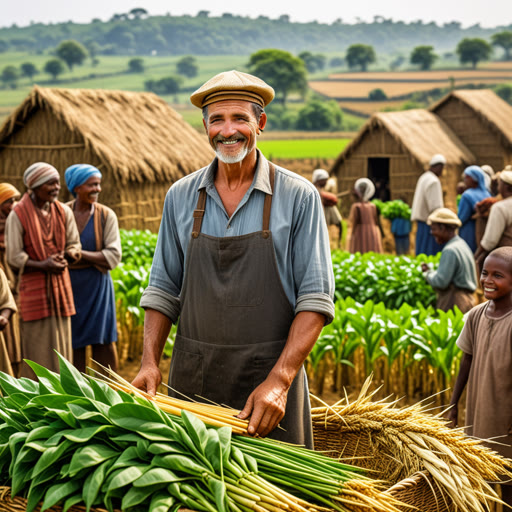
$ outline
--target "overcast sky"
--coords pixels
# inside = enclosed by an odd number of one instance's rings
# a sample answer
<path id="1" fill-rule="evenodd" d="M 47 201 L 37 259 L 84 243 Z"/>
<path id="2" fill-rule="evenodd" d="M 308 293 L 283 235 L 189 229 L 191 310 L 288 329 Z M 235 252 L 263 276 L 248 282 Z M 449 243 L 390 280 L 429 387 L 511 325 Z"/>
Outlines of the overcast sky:
<path id="1" fill-rule="evenodd" d="M 484 27 L 492 27 L 512 24 L 512 0 L 409 0 L 409 2 L 402 0 L 285 0 L 231 1 L 215 2 L 203 0 L 180 0 L 176 1 L 152 0 L 88 0 L 84 1 L 68 0 L 0 0 L 0 26 L 5 27 L 15 23 L 21 26 L 27 25 L 31 22 L 59 22 L 71 20 L 77 22 L 88 22 L 95 17 L 106 21 L 115 13 L 125 13 L 135 7 L 143 7 L 152 15 L 162 15 L 169 12 L 173 15 L 188 14 L 194 16 L 201 10 L 209 10 L 212 16 L 218 16 L 226 12 L 254 18 L 262 14 L 274 19 L 283 14 L 288 14 L 293 22 L 317 21 L 324 23 L 330 23 L 338 18 L 353 24 L 359 18 L 365 21 L 370 21 L 377 15 L 408 22 L 420 19 L 426 22 L 434 21 L 439 24 L 451 21 L 459 21 L 465 27 L 479 23 Z"/>

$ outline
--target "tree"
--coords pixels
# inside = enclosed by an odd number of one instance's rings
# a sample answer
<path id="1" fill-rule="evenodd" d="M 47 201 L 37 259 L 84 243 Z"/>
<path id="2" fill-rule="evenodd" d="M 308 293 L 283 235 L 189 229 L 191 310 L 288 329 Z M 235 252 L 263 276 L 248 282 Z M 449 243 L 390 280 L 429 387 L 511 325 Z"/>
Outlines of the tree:
<path id="1" fill-rule="evenodd" d="M 72 71 L 74 65 L 81 65 L 88 55 L 86 48 L 80 43 L 74 40 L 67 40 L 61 42 L 58 46 L 56 50 L 56 55 L 63 61 L 67 64 L 68 68 Z"/>
<path id="2" fill-rule="evenodd" d="M 176 67 L 178 74 L 182 75 L 188 78 L 192 78 L 198 75 L 199 68 L 197 64 L 197 60 L 192 56 L 185 56 L 176 63 Z"/>
<path id="3" fill-rule="evenodd" d="M 491 35 L 491 42 L 493 46 L 499 46 L 504 50 L 505 54 L 504 59 L 507 60 L 512 60 L 511 49 L 512 51 L 512 31 L 504 31 Z"/>
<path id="4" fill-rule="evenodd" d="M 307 72 L 303 61 L 297 57 L 286 51 L 277 49 L 264 49 L 256 52 L 251 55 L 248 65 L 250 72 L 266 82 L 274 88 L 277 97 L 279 96 L 284 106 L 290 92 L 296 91 L 303 95 L 307 88 Z"/>
<path id="5" fill-rule="evenodd" d="M 331 101 L 327 102 L 323 100 L 313 99 L 306 104 L 298 113 L 297 126 L 298 130 L 317 131 L 336 130 L 342 128 L 342 115 L 341 110 L 335 101 Z"/>
<path id="6" fill-rule="evenodd" d="M 374 50 L 371 45 L 359 44 L 352 44 L 347 50 L 345 58 L 350 68 L 360 66 L 362 71 L 366 71 L 369 64 L 376 62 L 376 55 Z"/>
<path id="7" fill-rule="evenodd" d="M 321 54 L 313 54 L 308 51 L 303 51 L 298 56 L 304 63 L 309 73 L 313 73 L 317 71 L 324 70 L 326 62 L 326 57 Z"/>
<path id="8" fill-rule="evenodd" d="M 58 59 L 49 59 L 45 64 L 44 68 L 44 72 L 51 75 L 54 80 L 56 80 L 58 76 L 64 72 L 65 68 L 62 60 Z"/>
<path id="9" fill-rule="evenodd" d="M 510 84 L 500 84 L 494 88 L 495 93 L 504 100 L 508 102 L 508 103 L 512 105 L 512 85 Z"/>
<path id="10" fill-rule="evenodd" d="M 9 47 L 9 43 L 5 40 L 4 39 L 0 39 L 0 53 L 6 52 L 7 51 Z"/>
<path id="11" fill-rule="evenodd" d="M 144 86 L 145 86 L 145 90 L 153 92 L 157 94 L 172 94 L 176 95 L 180 90 L 181 85 L 183 81 L 182 77 L 178 76 L 170 76 L 157 80 L 152 79 L 145 81 Z"/>
<path id="12" fill-rule="evenodd" d="M 411 54 L 410 59 L 411 64 L 419 65 L 421 70 L 430 70 L 434 62 L 438 59 L 438 55 L 434 53 L 432 46 L 425 45 L 421 46 L 418 46 L 414 48 Z"/>
<path id="13" fill-rule="evenodd" d="M 39 73 L 38 69 L 36 67 L 33 63 L 29 62 L 28 62 L 21 64 L 20 69 L 21 69 L 21 73 L 22 75 L 27 77 L 31 80 L 35 75 Z"/>
<path id="14" fill-rule="evenodd" d="M 473 68 L 474 70 L 480 61 L 488 60 L 490 57 L 492 52 L 492 48 L 488 42 L 479 38 L 465 38 L 459 42 L 456 48 L 456 53 L 458 54 L 461 64 L 471 63 Z"/>
<path id="15" fill-rule="evenodd" d="M 384 91 L 380 88 L 376 88 L 369 92 L 368 96 L 369 100 L 374 101 L 382 101 L 387 99 L 387 96 Z"/>
<path id="16" fill-rule="evenodd" d="M 19 72 L 16 67 L 12 65 L 7 65 L 9 66 L 4 67 L 1 74 L 0 78 L 6 87 L 7 85 L 13 89 L 17 88 L 17 81 L 19 78 Z"/>
<path id="17" fill-rule="evenodd" d="M 140 19 L 145 17 L 148 15 L 148 11 L 146 9 L 142 8 L 134 8 L 130 10 L 129 13 L 132 17 L 136 19 Z"/>
<path id="18" fill-rule="evenodd" d="M 129 72 L 134 73 L 143 73 L 144 71 L 144 61 L 141 57 L 137 57 L 129 60 L 128 64 Z"/>

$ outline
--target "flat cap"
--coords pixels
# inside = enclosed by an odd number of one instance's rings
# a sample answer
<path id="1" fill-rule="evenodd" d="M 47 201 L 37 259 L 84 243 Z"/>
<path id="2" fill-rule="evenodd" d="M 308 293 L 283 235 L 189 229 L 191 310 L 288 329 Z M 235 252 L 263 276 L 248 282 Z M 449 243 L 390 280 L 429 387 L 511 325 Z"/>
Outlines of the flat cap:
<path id="1" fill-rule="evenodd" d="M 250 101 L 259 104 L 262 108 L 269 104 L 273 99 L 275 94 L 273 88 L 257 77 L 240 71 L 231 70 L 226 72 L 220 73 L 209 80 L 192 94 L 190 98 L 192 104 L 198 108 L 202 108 L 214 102 L 226 100 L 241 100 Z"/>
<path id="2" fill-rule="evenodd" d="M 441 154 L 435 154 L 431 159 L 429 163 L 429 166 L 432 166 L 440 164 L 445 165 L 446 165 L 447 162 L 445 157 Z"/>
<path id="3" fill-rule="evenodd" d="M 455 212 L 447 208 L 438 208 L 429 216 L 427 220 L 427 224 L 430 225 L 433 223 L 446 224 L 455 226 L 460 227 L 462 223 Z"/>

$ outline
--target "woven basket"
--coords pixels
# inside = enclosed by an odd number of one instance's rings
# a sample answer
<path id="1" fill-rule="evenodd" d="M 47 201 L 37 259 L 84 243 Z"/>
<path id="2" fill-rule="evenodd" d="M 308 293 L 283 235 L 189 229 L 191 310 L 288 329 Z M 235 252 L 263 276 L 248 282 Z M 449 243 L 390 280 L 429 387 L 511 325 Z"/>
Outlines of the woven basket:
<path id="1" fill-rule="evenodd" d="M 405 473 L 403 466 L 392 456 L 386 444 L 380 443 L 372 437 L 372 429 L 364 430 L 357 430 L 350 427 L 341 427 L 334 430 L 326 430 L 315 424 L 314 428 L 315 450 L 322 451 L 335 458 L 341 457 L 343 462 L 367 469 L 370 476 L 383 481 L 390 487 L 386 492 L 404 504 L 404 507 L 397 507 L 404 511 L 412 511 L 411 506 L 422 512 L 454 512 L 455 509 L 451 502 L 428 473 L 424 471 L 417 471 L 409 475 Z M 421 463 L 418 459 L 418 470 Z"/>

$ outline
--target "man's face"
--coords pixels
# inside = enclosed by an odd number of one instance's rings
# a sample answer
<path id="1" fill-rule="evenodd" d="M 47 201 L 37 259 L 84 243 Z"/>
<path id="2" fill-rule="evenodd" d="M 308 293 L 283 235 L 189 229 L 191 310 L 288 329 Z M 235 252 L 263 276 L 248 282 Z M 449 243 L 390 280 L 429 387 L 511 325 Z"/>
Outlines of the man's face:
<path id="1" fill-rule="evenodd" d="M 266 116 L 263 112 L 259 122 L 256 120 L 251 103 L 243 100 L 224 100 L 208 105 L 208 115 L 207 120 L 203 121 L 211 145 L 222 162 L 229 164 L 240 162 L 256 148 L 256 140 L 257 136 L 266 124 Z"/>
<path id="2" fill-rule="evenodd" d="M 90 204 L 97 202 L 99 194 L 101 191 L 101 178 L 96 176 L 91 176 L 86 182 L 79 186 L 75 188 L 75 192 L 77 196 L 83 203 Z"/>
<path id="3" fill-rule="evenodd" d="M 432 172 L 438 176 L 441 176 L 443 172 L 444 168 L 444 164 L 440 163 L 434 165 L 430 168 Z"/>
<path id="4" fill-rule="evenodd" d="M 60 189 L 60 178 L 55 178 L 47 182 L 34 189 L 34 193 L 37 198 L 41 201 L 46 202 L 53 202 L 57 199 Z"/>
<path id="5" fill-rule="evenodd" d="M 431 228 L 431 233 L 435 240 L 440 246 L 447 242 L 449 234 L 449 230 L 444 224 L 436 223 L 432 223 Z"/>
<path id="6" fill-rule="evenodd" d="M 4 216 L 8 216 L 11 211 L 16 201 L 14 197 L 7 200 L 0 205 L 0 210 Z"/>

